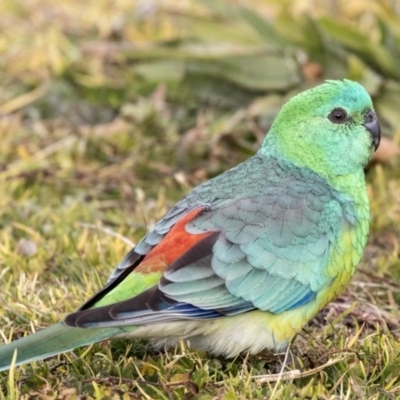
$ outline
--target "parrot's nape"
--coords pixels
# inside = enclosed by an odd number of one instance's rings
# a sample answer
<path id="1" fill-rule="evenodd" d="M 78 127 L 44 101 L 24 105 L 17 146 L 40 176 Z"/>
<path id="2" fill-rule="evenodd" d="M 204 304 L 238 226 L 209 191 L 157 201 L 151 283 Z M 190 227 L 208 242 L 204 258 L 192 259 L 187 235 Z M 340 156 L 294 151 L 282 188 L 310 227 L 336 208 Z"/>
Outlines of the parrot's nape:
<path id="1" fill-rule="evenodd" d="M 294 97 L 280 111 L 257 153 L 245 162 L 195 188 L 166 214 L 128 254 L 112 273 L 106 286 L 74 313 L 67 316 L 64 321 L 36 333 L 0 347 L 0 370 L 9 369 L 16 350 L 16 365 L 44 358 L 82 346 L 113 338 L 149 338 L 158 345 L 174 346 L 179 339 L 188 340 L 192 347 L 231 357 L 241 352 L 257 353 L 265 348 L 282 350 L 310 319 L 329 302 L 340 294 L 354 273 L 364 250 L 369 230 L 370 212 L 363 169 L 379 145 L 380 128 L 370 97 L 363 87 L 354 81 L 327 81 Z"/>

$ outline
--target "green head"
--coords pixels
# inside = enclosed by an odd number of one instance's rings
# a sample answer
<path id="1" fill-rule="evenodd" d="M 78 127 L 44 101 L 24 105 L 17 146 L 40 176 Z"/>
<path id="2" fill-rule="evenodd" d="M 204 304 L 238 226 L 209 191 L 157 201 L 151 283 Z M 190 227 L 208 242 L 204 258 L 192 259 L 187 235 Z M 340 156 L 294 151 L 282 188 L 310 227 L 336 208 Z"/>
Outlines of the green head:
<path id="1" fill-rule="evenodd" d="M 380 134 L 379 124 L 373 108 L 372 100 L 364 88 L 358 83 L 348 80 L 341 81 L 327 81 L 321 85 L 301 93 L 294 97 L 284 105 L 274 122 L 260 149 L 261 153 L 279 154 L 296 165 L 302 167 L 308 167 L 327 179 L 362 171 L 379 144 Z"/>

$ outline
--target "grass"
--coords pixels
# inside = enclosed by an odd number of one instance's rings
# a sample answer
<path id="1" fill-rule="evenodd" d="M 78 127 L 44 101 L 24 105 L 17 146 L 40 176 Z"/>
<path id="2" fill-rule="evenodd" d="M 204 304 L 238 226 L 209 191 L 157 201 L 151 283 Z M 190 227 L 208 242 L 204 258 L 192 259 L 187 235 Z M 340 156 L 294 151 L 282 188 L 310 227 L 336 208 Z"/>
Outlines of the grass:
<path id="1" fill-rule="evenodd" d="M 254 93 L 240 85 L 250 82 L 234 75 L 235 82 L 218 88 L 218 101 L 196 98 L 191 90 L 197 87 L 191 80 L 180 98 L 176 83 L 155 81 L 132 72 L 138 63 L 119 48 L 129 40 L 140 46 L 159 44 L 169 46 L 183 33 L 173 21 L 186 6 L 179 3 L 169 14 L 163 8 L 148 19 L 140 19 L 146 11 L 126 0 L 113 3 L 66 0 L 60 3 L 38 0 L 30 2 L 5 2 L 0 5 L 0 72 L 0 277 L 0 340 L 9 341 L 58 321 L 66 314 L 75 310 L 105 283 L 109 274 L 135 242 L 182 196 L 199 183 L 236 164 L 254 152 L 279 105 L 293 92 L 292 83 L 285 89 Z M 0 399 L 56 398 L 119 399 L 137 398 L 176 399 L 355 399 L 400 399 L 400 306 L 400 161 L 398 156 L 384 163 L 374 163 L 366 172 L 372 212 L 371 234 L 363 260 L 356 275 L 344 293 L 321 312 L 291 344 L 292 357 L 283 369 L 285 355 L 265 352 L 255 356 L 224 360 L 180 345 L 172 352 L 159 352 L 144 341 L 118 341 L 101 343 L 0 374 Z M 400 140 L 395 111 L 385 106 L 386 91 L 375 95 L 387 120 L 384 128 L 393 148 Z M 237 43 L 257 43 L 257 37 L 246 28 L 235 30 Z M 224 95 L 227 88 L 234 94 L 236 104 L 226 103 Z M 206 12 L 196 3 L 188 8 L 197 13 Z M 264 13 L 266 6 L 252 2 L 254 9 Z M 350 20 L 359 12 L 352 1 Z M 400 99 L 395 92 L 387 103 L 394 104 Z M 277 2 L 271 2 L 272 17 L 276 15 Z M 204 33 L 204 24 L 201 20 L 195 29 Z M 392 81 L 382 75 L 383 87 Z M 211 18 L 207 28 L 215 27 Z M 300 86 L 313 84 L 304 80 Z"/>

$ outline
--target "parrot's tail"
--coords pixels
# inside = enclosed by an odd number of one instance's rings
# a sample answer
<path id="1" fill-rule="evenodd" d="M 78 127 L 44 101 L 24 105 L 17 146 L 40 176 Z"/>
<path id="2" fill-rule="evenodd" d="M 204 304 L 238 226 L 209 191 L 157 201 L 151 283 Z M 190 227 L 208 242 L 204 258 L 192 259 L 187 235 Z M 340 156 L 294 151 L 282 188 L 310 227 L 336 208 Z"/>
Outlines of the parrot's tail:
<path id="1" fill-rule="evenodd" d="M 85 329 L 81 328 L 69 327 L 62 323 L 58 323 L 31 335 L 27 336 L 5 345 L 0 346 L 0 371 L 8 370 L 11 366 L 15 351 L 17 352 L 15 366 L 25 363 L 36 361 L 74 349 L 78 347 L 88 345 L 110 338 L 116 334 L 115 329 L 105 328 L 89 328 Z"/>

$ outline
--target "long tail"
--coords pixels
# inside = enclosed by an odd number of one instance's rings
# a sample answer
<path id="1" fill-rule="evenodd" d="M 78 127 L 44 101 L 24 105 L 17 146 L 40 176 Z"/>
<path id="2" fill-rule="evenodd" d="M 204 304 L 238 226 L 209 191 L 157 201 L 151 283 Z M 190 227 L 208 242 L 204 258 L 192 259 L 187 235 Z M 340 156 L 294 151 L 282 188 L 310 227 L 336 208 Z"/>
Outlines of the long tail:
<path id="1" fill-rule="evenodd" d="M 82 346 L 88 345 L 110 338 L 116 334 L 119 329 L 107 328 L 79 328 L 69 327 L 62 323 L 58 323 L 29 336 L 17 340 L 8 344 L 0 346 L 0 371 L 8 370 L 11 366 L 15 350 L 17 350 L 17 356 L 15 365 L 41 360 Z"/>

